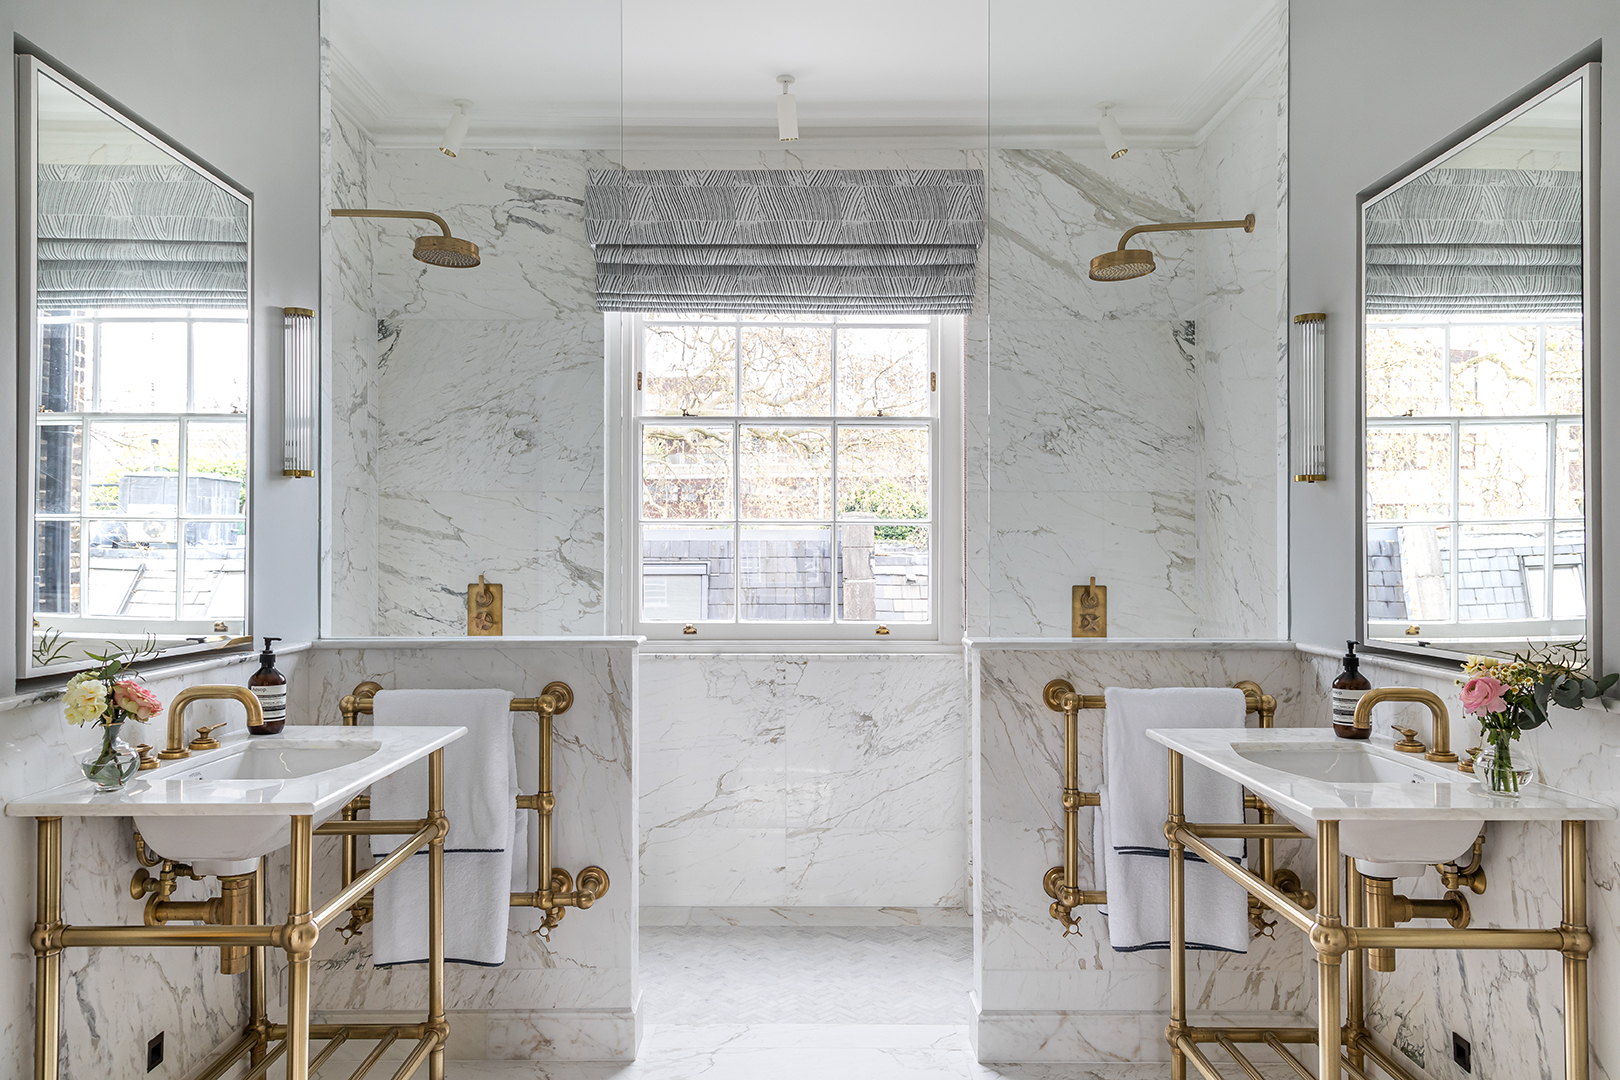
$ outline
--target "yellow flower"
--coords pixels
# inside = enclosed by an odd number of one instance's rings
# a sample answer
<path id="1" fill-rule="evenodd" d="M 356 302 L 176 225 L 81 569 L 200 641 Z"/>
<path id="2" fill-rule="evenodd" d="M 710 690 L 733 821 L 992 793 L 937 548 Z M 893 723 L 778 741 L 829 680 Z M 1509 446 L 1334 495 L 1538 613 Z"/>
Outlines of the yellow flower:
<path id="1" fill-rule="evenodd" d="M 82 673 L 70 679 L 64 695 L 65 716 L 71 724 L 79 725 L 98 720 L 106 710 L 108 698 L 108 688 L 106 683 L 92 677 L 87 673 Z"/>

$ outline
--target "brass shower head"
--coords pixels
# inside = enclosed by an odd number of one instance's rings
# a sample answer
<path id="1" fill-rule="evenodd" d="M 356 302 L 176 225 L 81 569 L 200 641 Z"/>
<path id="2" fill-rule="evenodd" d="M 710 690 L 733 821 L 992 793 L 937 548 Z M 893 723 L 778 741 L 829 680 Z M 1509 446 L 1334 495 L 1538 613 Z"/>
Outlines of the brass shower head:
<path id="1" fill-rule="evenodd" d="M 442 230 L 442 236 L 425 235 L 415 238 L 413 257 L 430 265 L 453 268 L 470 268 L 480 265 L 479 249 L 476 244 L 453 236 L 443 218 L 433 213 L 406 210 L 358 209 L 332 209 L 332 217 L 370 217 L 424 219 L 436 223 Z"/>
<path id="2" fill-rule="evenodd" d="M 1117 250 L 1105 253 L 1091 259 L 1089 277 L 1097 281 L 1122 281 L 1148 275 L 1156 268 L 1152 253 L 1144 249 L 1127 250 L 1125 245 L 1132 236 L 1142 232 L 1181 231 L 1240 228 L 1252 234 L 1255 224 L 1254 214 L 1248 214 L 1244 220 L 1155 224 L 1134 227 L 1123 234 Z"/>

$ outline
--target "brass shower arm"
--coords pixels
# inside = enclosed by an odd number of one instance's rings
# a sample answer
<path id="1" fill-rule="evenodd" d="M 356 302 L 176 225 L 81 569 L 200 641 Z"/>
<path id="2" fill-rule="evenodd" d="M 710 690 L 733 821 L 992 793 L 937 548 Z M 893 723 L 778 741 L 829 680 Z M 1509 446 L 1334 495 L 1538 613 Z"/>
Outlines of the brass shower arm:
<path id="1" fill-rule="evenodd" d="M 1233 229 L 1240 228 L 1251 234 L 1255 227 L 1255 216 L 1250 214 L 1241 220 L 1152 224 L 1134 227 L 1126 231 L 1122 236 L 1117 249 L 1123 251 L 1130 238 L 1140 233 L 1168 231 L 1186 231 L 1216 229 Z"/>
<path id="2" fill-rule="evenodd" d="M 440 216 L 430 212 L 390 209 L 333 209 L 330 215 L 334 217 L 368 217 L 422 219 L 432 221 L 441 228 L 443 236 L 450 237 L 452 234 L 445 220 Z"/>

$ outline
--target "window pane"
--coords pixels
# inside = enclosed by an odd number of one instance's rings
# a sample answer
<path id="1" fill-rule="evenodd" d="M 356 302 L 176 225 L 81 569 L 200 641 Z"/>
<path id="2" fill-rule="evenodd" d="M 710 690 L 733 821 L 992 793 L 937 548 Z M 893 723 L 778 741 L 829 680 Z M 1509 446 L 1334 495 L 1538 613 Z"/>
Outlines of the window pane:
<path id="1" fill-rule="evenodd" d="M 1548 326 L 1547 331 L 1546 354 L 1547 381 L 1546 406 L 1548 412 L 1553 414 L 1580 415 L 1583 410 L 1583 357 L 1582 332 L 1580 326 Z"/>
<path id="2" fill-rule="evenodd" d="M 730 519 L 734 512 L 732 497 L 732 428 L 648 426 L 643 429 L 643 517 L 650 519 Z"/>
<path id="3" fill-rule="evenodd" d="M 742 332 L 742 411 L 745 416 L 830 416 L 832 406 L 832 330 L 819 328 L 744 328 Z"/>
<path id="4" fill-rule="evenodd" d="M 739 451 L 741 517 L 748 519 L 825 519 L 831 516 L 832 459 L 831 428 L 743 427 Z"/>
<path id="5" fill-rule="evenodd" d="M 886 622 L 927 621 L 930 617 L 929 527 L 917 525 L 875 525 L 863 522 L 839 526 L 838 605 L 841 620 Z"/>
<path id="6" fill-rule="evenodd" d="M 644 339 L 642 411 L 648 415 L 730 415 L 735 409 L 736 330 L 720 326 L 646 326 Z"/>
<path id="7" fill-rule="evenodd" d="M 79 611 L 81 586 L 80 544 L 81 528 L 78 521 L 49 521 L 36 523 L 35 544 L 34 611 L 40 613 L 75 614 Z"/>
<path id="8" fill-rule="evenodd" d="M 185 594 L 181 617 L 192 619 L 210 619 L 227 622 L 226 632 L 234 628 L 230 623 L 243 617 L 245 612 L 245 526 L 238 522 L 188 522 L 185 526 Z"/>
<path id="9" fill-rule="evenodd" d="M 1513 425 L 1469 425 L 1461 428 L 1459 440 L 1459 517 L 1467 519 L 1544 516 L 1546 512 L 1547 472 L 1547 430 L 1545 424 L 1517 424 Z"/>
<path id="10" fill-rule="evenodd" d="M 1584 515 L 1584 450 L 1583 425 L 1579 423 L 1558 424 L 1556 448 L 1556 514 L 1561 517 L 1580 517 Z"/>
<path id="11" fill-rule="evenodd" d="M 247 455 L 245 423 L 190 422 L 187 427 L 187 493 L 185 514 L 210 516 L 242 514 L 245 510 L 245 486 Z"/>
<path id="12" fill-rule="evenodd" d="M 1546 528 L 1542 526 L 1506 526 L 1472 525 L 1461 528 L 1455 585 L 1458 597 L 1458 619 L 1464 622 L 1517 620 L 1544 617 L 1544 578 L 1538 575 L 1545 562 Z M 1533 586 L 1525 573 L 1528 566 L 1538 571 L 1537 581 Z"/>
<path id="13" fill-rule="evenodd" d="M 1366 336 L 1366 408 L 1368 416 L 1431 416 L 1441 413 L 1444 370 L 1443 356 L 1444 334 L 1440 329 L 1414 328 L 1370 328 Z"/>
<path id="14" fill-rule="evenodd" d="M 739 568 L 742 619 L 762 621 L 830 621 L 832 610 L 832 559 L 830 526 L 775 527 L 771 526 L 744 526 L 741 531 Z"/>
<path id="15" fill-rule="evenodd" d="M 731 526 L 688 526 L 646 525 L 642 530 L 643 619 L 681 622 L 733 619 L 734 610 L 735 577 L 734 538 Z"/>
<path id="16" fill-rule="evenodd" d="M 931 412 L 929 331 L 924 327 L 901 329 L 840 329 L 838 340 L 838 409 L 842 415 L 879 416 L 925 416 Z"/>
<path id="17" fill-rule="evenodd" d="M 187 327 L 181 322 L 106 322 L 101 325 L 99 363 L 99 410 L 103 412 L 186 412 Z"/>
<path id="18" fill-rule="evenodd" d="M 193 354 L 194 412 L 246 413 L 247 379 L 249 355 L 248 324 L 239 322 L 200 322 L 193 325 Z"/>
<path id="19" fill-rule="evenodd" d="M 89 342 L 93 328 L 87 324 L 66 322 L 43 322 L 40 328 L 40 360 L 39 411 L 43 413 L 85 411 L 89 406 Z"/>
<path id="20" fill-rule="evenodd" d="M 83 448 L 80 424 L 44 424 L 38 428 L 38 474 L 36 482 L 36 510 L 41 513 L 72 513 L 78 511 L 81 492 L 83 463 Z"/>
<path id="21" fill-rule="evenodd" d="M 174 515 L 178 504 L 178 424 L 173 422 L 92 423 L 90 442 L 90 510 L 131 514 Z"/>
<path id="22" fill-rule="evenodd" d="M 91 521 L 88 582 L 84 608 L 86 614 L 173 620 L 175 612 L 177 524 L 172 521 L 129 519 Z"/>
<path id="23" fill-rule="evenodd" d="M 1450 575 L 1452 530 L 1450 526 L 1407 525 L 1373 527 L 1368 530 L 1368 614 L 1370 619 L 1387 619 L 1420 623 L 1425 620 L 1449 622 L 1451 618 Z"/>
<path id="24" fill-rule="evenodd" d="M 838 498 L 840 515 L 859 514 L 881 519 L 926 519 L 929 514 L 929 449 L 927 428 L 862 428 L 840 427 L 838 434 Z"/>
<path id="25" fill-rule="evenodd" d="M 1586 553 L 1584 524 L 1578 523 L 1560 523 L 1555 529 L 1555 567 L 1553 585 L 1553 619 L 1573 619 L 1586 617 L 1585 581 L 1586 575 Z"/>
<path id="26" fill-rule="evenodd" d="M 1454 327 L 1451 332 L 1452 413 L 1462 415 L 1523 415 L 1538 412 L 1538 329 L 1534 326 L 1496 326 Z"/>
<path id="27" fill-rule="evenodd" d="M 1366 494 L 1369 520 L 1402 520 L 1447 517 L 1451 511 L 1450 431 L 1446 428 L 1369 428 L 1366 437 Z"/>

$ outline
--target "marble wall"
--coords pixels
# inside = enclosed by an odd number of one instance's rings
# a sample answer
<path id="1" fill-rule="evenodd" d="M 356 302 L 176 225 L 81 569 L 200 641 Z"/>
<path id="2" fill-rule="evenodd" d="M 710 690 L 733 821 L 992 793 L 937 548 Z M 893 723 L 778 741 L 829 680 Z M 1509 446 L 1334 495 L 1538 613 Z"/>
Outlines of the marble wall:
<path id="1" fill-rule="evenodd" d="M 1132 1062 L 1169 1060 L 1163 1033 L 1169 1002 L 1167 953 L 1116 953 L 1109 947 L 1106 920 L 1094 907 L 1080 910 L 1080 936 L 1066 936 L 1050 915 L 1041 879 L 1049 867 L 1062 863 L 1063 716 L 1046 708 L 1040 694 L 1047 681 L 1062 676 L 1086 694 L 1110 686 L 1225 686 L 1252 678 L 1278 700 L 1278 726 L 1324 723 L 1321 701 L 1301 688 L 1301 665 L 1291 646 L 1232 643 L 1145 644 L 1136 648 L 1116 643 L 1042 644 L 990 639 L 969 647 L 969 676 L 974 689 L 973 815 L 976 821 L 973 887 L 976 899 L 975 1002 L 974 1044 L 980 1061 Z M 1252 1023 L 1259 1015 L 1301 1014 L 1315 1007 L 1315 966 L 1302 935 L 1286 931 L 1253 941 L 1247 954 L 1190 954 L 1187 991 L 1196 1022 Z M 1101 712 L 1081 712 L 1081 788 L 1093 791 L 1102 780 Z M 1094 879 L 1090 811 L 1082 812 L 1081 879 L 1087 888 Z M 1278 843 L 1279 861 L 1288 866 L 1299 844 Z"/>
<path id="2" fill-rule="evenodd" d="M 962 659 L 953 655 L 868 656 L 784 655 L 643 656 L 641 668 L 642 896 L 649 906 L 759 906 L 964 907 L 968 901 L 968 715 Z"/>
<path id="3" fill-rule="evenodd" d="M 537 696 L 546 683 L 560 678 L 574 689 L 575 705 L 556 719 L 554 731 L 554 863 L 574 874 L 586 865 L 600 865 L 610 874 L 610 891 L 587 911 L 571 911 L 547 940 L 532 932 L 540 923 L 533 909 L 513 909 L 506 963 L 498 968 L 447 966 L 447 1000 L 453 1032 L 451 1050 L 453 1058 L 627 1060 L 634 1057 L 640 1034 L 639 995 L 636 982 L 638 883 L 636 750 L 637 646 L 634 638 L 581 638 L 545 642 L 475 643 L 444 641 L 321 642 L 309 658 L 291 699 L 302 714 L 322 723 L 339 723 L 338 702 L 367 678 L 390 688 L 502 687 L 523 696 Z M 323 935 L 317 948 L 312 997 L 321 1016 L 334 1022 L 365 1019 L 382 1011 L 425 1009 L 424 969 L 413 965 L 377 971 L 370 963 L 369 936 L 364 933 L 345 943 L 337 934 Z M 537 790 L 537 727 L 528 716 L 515 722 L 521 789 Z M 328 895 L 337 888 L 337 840 L 317 841 L 316 894 Z"/>
<path id="4" fill-rule="evenodd" d="M 72 1077 L 144 1075 L 147 1041 L 164 1032 L 167 1075 L 183 1076 L 198 1069 L 220 1044 L 234 1037 L 247 1022 L 247 976 L 220 976 L 217 949 L 66 949 L 62 965 L 62 1076 Z M 0 890 L 0 921 L 9 936 L 0 981 L 0 1061 L 11 1062 L 6 1075 L 21 1075 L 33 1058 L 34 959 L 27 940 L 35 919 L 36 828 L 33 819 L 0 818 L 0 858 L 9 869 L 9 886 Z M 142 904 L 130 899 L 126 886 L 138 866 L 128 819 L 64 819 L 62 834 L 64 919 L 72 924 L 141 924 Z M 80 778 L 74 754 L 92 747 L 100 738 L 95 730 L 72 727 L 64 719 L 58 693 L 0 699 L 0 800 L 7 801 Z M 258 664 L 255 654 L 240 654 L 224 661 L 194 663 L 148 679 L 148 686 L 165 702 L 187 684 L 243 683 Z M 198 726 L 225 721 L 233 732 L 243 730 L 243 714 L 235 703 L 198 702 L 187 714 Z M 308 654 L 284 648 L 277 663 L 296 686 Z M 129 725 L 125 739 L 163 744 L 162 719 L 147 726 Z M 210 893 L 204 885 L 182 879 L 176 899 L 202 899 Z"/>
<path id="5" fill-rule="evenodd" d="M 1472 1043 L 1474 1076 L 1555 1079 L 1564 1077 L 1561 959 L 1556 953 L 1522 952 L 1399 952 L 1394 973 L 1368 972 L 1368 1025 L 1382 1044 L 1437 1078 L 1458 1075 L 1451 1061 L 1451 1034 L 1456 1031 Z M 1469 896 L 1473 927 L 1556 927 L 1561 920 L 1560 829 L 1556 823 L 1496 823 L 1487 826 L 1485 856 L 1488 886 L 1484 896 Z M 1614 954 L 1620 907 L 1612 884 L 1620 877 L 1620 827 L 1609 821 L 1589 824 L 1589 923 L 1596 943 L 1589 969 L 1593 1077 L 1620 1076 L 1620 1030 L 1604 1020 L 1620 1014 L 1620 966 Z M 1556 709 L 1548 726 L 1524 734 L 1514 753 L 1526 753 L 1542 782 L 1595 798 L 1620 802 L 1620 734 L 1613 714 L 1591 706 L 1578 712 Z M 1479 726 L 1463 717 L 1455 677 L 1417 664 L 1366 658 L 1361 667 L 1374 686 L 1420 686 L 1440 695 L 1450 711 L 1454 749 L 1479 745 Z M 1324 709 L 1329 685 L 1341 666 L 1334 651 L 1313 649 L 1306 655 L 1303 694 Z M 1388 734 L 1392 722 L 1416 728 L 1422 741 L 1432 744 L 1429 713 L 1420 706 L 1386 705 L 1374 712 L 1375 734 Z M 1421 879 L 1398 879 L 1395 891 L 1415 897 L 1441 897 L 1446 890 L 1432 871 Z"/>

